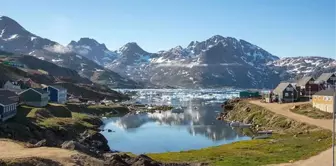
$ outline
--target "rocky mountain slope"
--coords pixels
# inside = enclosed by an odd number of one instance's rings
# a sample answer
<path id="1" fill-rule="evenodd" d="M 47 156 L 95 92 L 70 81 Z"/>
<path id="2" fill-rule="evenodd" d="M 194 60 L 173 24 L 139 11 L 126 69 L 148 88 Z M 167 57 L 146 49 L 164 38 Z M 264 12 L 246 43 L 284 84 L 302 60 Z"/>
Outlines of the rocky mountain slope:
<path id="1" fill-rule="evenodd" d="M 128 43 L 116 52 L 120 54 L 112 63 L 105 66 L 119 73 L 124 76 L 128 76 L 132 79 L 140 81 L 148 81 L 151 83 L 165 86 L 172 85 L 177 87 L 206 88 L 214 88 L 226 86 L 231 87 L 240 87 L 244 88 L 257 87 L 266 87 L 270 85 L 275 84 L 280 81 L 279 77 L 266 66 L 266 63 L 279 59 L 279 58 L 256 46 L 243 40 L 238 40 L 234 38 L 216 35 L 202 42 L 194 41 L 189 44 L 187 48 L 179 46 L 166 51 L 161 51 L 157 53 L 149 53 L 140 48 L 136 43 Z"/>
<path id="2" fill-rule="evenodd" d="M 79 54 L 93 61 L 102 66 L 103 66 L 111 62 L 115 59 L 117 58 L 118 54 L 107 49 L 105 45 L 106 44 L 101 44 L 96 41 L 96 40 L 89 38 L 82 38 L 78 41 L 71 41 L 68 45 L 67 47 L 71 50 L 72 50 L 78 54 Z"/>
<path id="3" fill-rule="evenodd" d="M 234 38 L 216 35 L 204 41 L 193 41 L 185 48 L 178 46 L 168 50 L 155 53 L 150 53 L 145 51 L 134 42 L 128 43 L 118 50 L 113 52 L 113 57 L 104 63 L 105 67 L 117 72 L 123 76 L 139 81 L 150 83 L 155 85 L 194 88 L 213 88 L 229 86 L 245 88 L 274 88 L 280 81 L 298 79 L 303 76 L 310 75 L 317 76 L 324 72 L 335 72 L 336 68 L 334 59 L 319 57 L 293 57 L 280 59 L 257 46 L 243 40 L 238 40 Z M 87 54 L 88 57 L 95 57 L 95 54 Z M 101 57 L 106 57 L 107 55 Z"/>
<path id="4" fill-rule="evenodd" d="M 89 59 L 84 56 L 76 54 L 73 50 L 68 47 L 63 46 L 55 42 L 48 39 L 43 38 L 31 33 L 24 28 L 18 23 L 12 19 L 5 16 L 0 16 L 0 50 L 17 53 L 29 55 L 33 56 L 39 59 L 51 62 L 63 67 L 67 67 L 76 71 L 83 77 L 87 78 L 95 82 L 108 84 L 113 87 L 118 87 L 133 88 L 141 86 L 133 81 L 129 79 L 121 77 L 120 75 L 112 71 L 106 69 L 100 65 Z"/>
<path id="5" fill-rule="evenodd" d="M 336 72 L 336 61 L 335 59 L 320 57 L 286 57 L 288 58 L 283 58 L 278 60 L 267 63 L 267 65 L 277 73 L 278 73 L 283 80 L 287 80 L 291 79 L 300 78 L 304 76 L 310 76 L 317 77 L 323 73 L 325 73 Z"/>

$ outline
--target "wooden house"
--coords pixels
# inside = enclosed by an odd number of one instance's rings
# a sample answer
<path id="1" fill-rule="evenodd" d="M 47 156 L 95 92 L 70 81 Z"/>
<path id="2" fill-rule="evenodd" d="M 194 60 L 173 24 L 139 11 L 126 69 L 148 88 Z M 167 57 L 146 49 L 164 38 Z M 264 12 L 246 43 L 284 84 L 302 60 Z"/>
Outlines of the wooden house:
<path id="1" fill-rule="evenodd" d="M 14 92 L 8 90 L 2 89 L 0 89 L 0 97 L 6 97 L 11 100 L 18 102 L 19 102 L 19 96 Z"/>
<path id="2" fill-rule="evenodd" d="M 58 85 L 54 85 L 52 86 L 48 86 L 44 88 L 44 90 L 49 92 L 49 101 L 52 102 L 63 104 L 67 101 L 67 89 L 64 88 Z"/>
<path id="3" fill-rule="evenodd" d="M 17 112 L 18 99 L 18 95 L 11 91 L 5 90 L 0 90 L 0 122 L 3 122 L 15 116 Z"/>
<path id="4" fill-rule="evenodd" d="M 296 89 L 292 84 L 286 82 L 282 82 L 284 83 L 281 83 L 274 89 L 272 93 L 277 97 L 279 103 L 286 102 L 293 102 L 298 100 L 299 94 Z"/>
<path id="5" fill-rule="evenodd" d="M 332 113 L 333 112 L 333 108 L 334 102 L 336 102 L 333 96 L 334 94 L 334 90 L 329 89 L 327 90 L 323 90 L 318 92 L 313 95 L 313 97 L 312 101 L 313 107 L 317 108 L 323 111 Z"/>
<path id="6" fill-rule="evenodd" d="M 315 79 L 313 77 L 309 76 L 305 77 L 304 77 L 297 81 L 297 82 L 296 86 L 300 88 L 300 92 L 299 90 L 301 96 L 309 97 L 319 91 L 319 86 L 316 82 L 315 84 Z"/>
<path id="7" fill-rule="evenodd" d="M 47 105 L 49 100 L 49 92 L 46 91 L 40 88 L 30 88 L 28 89 L 23 91 L 19 93 L 20 99 L 21 102 L 31 106 L 39 107 L 43 107 Z"/>
<path id="8" fill-rule="evenodd" d="M 8 81 L 3 85 L 3 89 L 4 89 L 15 92 L 17 93 L 21 91 L 21 89 L 20 84 L 19 86 L 16 82 Z"/>
<path id="9" fill-rule="evenodd" d="M 336 74 L 332 73 L 324 73 L 320 75 L 321 76 L 317 78 L 316 81 L 316 82 L 320 84 L 323 89 L 333 89 L 331 88 L 335 87 L 336 81 Z"/>

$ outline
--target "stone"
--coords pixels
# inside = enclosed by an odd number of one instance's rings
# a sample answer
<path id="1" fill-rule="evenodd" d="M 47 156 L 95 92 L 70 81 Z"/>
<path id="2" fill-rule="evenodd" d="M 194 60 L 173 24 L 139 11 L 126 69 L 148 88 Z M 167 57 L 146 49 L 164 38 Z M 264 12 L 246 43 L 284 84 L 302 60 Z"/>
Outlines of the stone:
<path id="1" fill-rule="evenodd" d="M 65 141 L 61 146 L 61 148 L 71 150 L 75 150 L 76 145 L 75 141 Z"/>
<path id="2" fill-rule="evenodd" d="M 290 108 L 293 109 L 291 110 L 298 108 L 298 106 L 296 105 Z"/>
<path id="3" fill-rule="evenodd" d="M 41 140 L 35 144 L 34 143 L 34 147 L 39 147 L 46 146 L 47 142 L 47 141 L 48 140 L 45 139 Z"/>

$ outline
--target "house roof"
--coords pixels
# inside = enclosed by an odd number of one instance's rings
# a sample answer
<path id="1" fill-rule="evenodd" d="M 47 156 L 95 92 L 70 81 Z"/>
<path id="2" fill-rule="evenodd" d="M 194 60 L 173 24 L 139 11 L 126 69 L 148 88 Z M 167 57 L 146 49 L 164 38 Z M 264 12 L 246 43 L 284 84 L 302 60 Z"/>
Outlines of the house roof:
<path id="1" fill-rule="evenodd" d="M 319 82 L 326 81 L 332 76 L 336 74 L 333 73 L 324 73 L 322 74 L 315 80 Z"/>
<path id="2" fill-rule="evenodd" d="M 8 105 L 16 103 L 16 101 L 6 98 L 8 97 L 0 96 L 0 105 Z"/>
<path id="3" fill-rule="evenodd" d="M 304 86 L 313 78 L 311 76 L 307 76 L 305 77 L 304 77 L 297 81 L 297 86 Z"/>
<path id="4" fill-rule="evenodd" d="M 334 90 L 330 89 L 326 90 L 323 90 L 315 93 L 314 95 L 325 96 L 333 96 L 334 92 Z"/>
<path id="5" fill-rule="evenodd" d="M 291 84 L 287 82 L 283 82 L 279 84 L 273 91 L 273 93 L 278 94 L 283 92 L 287 87 L 291 85 Z"/>
<path id="6" fill-rule="evenodd" d="M 30 90 L 32 90 L 40 94 L 45 94 L 49 93 L 41 88 L 30 88 L 28 89 L 27 89 L 19 93 L 20 94 L 24 93 Z"/>
<path id="7" fill-rule="evenodd" d="M 50 87 L 52 87 L 58 90 L 66 90 L 66 89 L 59 85 L 50 85 Z"/>
<path id="8" fill-rule="evenodd" d="M 30 88 L 42 94 L 49 93 L 41 88 Z"/>
<path id="9" fill-rule="evenodd" d="M 18 96 L 16 93 L 8 90 L 2 89 L 0 89 L 0 97 L 8 97 L 6 98 L 14 96 Z"/>

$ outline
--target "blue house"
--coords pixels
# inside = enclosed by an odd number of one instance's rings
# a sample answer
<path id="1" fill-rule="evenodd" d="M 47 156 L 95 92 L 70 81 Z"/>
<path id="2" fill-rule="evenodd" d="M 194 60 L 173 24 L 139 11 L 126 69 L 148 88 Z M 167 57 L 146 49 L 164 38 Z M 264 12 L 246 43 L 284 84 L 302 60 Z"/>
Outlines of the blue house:
<path id="1" fill-rule="evenodd" d="M 67 89 L 64 88 L 60 86 L 56 85 L 51 85 L 53 86 L 49 86 L 43 89 L 49 92 L 49 101 L 51 102 L 63 104 L 67 101 Z"/>
<path id="2" fill-rule="evenodd" d="M 16 115 L 17 111 L 17 101 L 11 99 L 6 96 L 0 96 L 0 122 L 3 122 L 10 118 L 14 117 Z"/>

